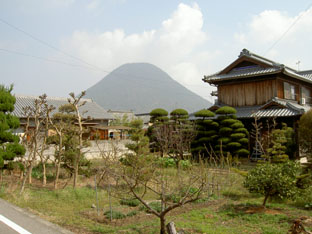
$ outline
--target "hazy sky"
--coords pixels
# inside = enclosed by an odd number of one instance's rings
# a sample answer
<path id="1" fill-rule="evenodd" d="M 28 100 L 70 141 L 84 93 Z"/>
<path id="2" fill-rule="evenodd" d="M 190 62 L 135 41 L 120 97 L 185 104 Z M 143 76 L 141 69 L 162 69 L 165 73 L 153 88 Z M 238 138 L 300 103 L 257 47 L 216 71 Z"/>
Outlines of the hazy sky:
<path id="1" fill-rule="evenodd" d="M 300 60 L 300 70 L 312 69 L 312 17 L 311 0 L 269 0 L 255 1 L 245 0 L 227 1 L 223 0 L 215 1 L 200 0 L 196 1 L 158 0 L 13 0 L 0 0 L 0 83 L 7 85 L 14 83 L 14 92 L 19 94 L 38 95 L 45 93 L 49 96 L 66 96 L 73 91 L 77 93 L 90 87 L 100 80 L 111 71 L 124 63 L 147 62 L 158 66 L 187 88 L 209 100 L 212 88 L 202 81 L 203 76 L 217 72 L 236 59 L 243 47 L 260 55 L 297 69 L 296 62 Z"/>

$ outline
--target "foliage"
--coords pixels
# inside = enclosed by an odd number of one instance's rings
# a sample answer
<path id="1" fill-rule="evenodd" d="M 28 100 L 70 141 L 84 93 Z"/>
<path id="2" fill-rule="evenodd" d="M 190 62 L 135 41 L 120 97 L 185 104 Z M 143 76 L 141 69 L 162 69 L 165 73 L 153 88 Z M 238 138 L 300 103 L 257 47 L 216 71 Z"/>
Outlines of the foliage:
<path id="1" fill-rule="evenodd" d="M 268 198 L 276 196 L 282 199 L 287 198 L 293 198 L 296 194 L 298 190 L 296 186 L 297 176 L 300 172 L 300 166 L 296 163 L 289 161 L 283 163 L 277 164 L 266 163 L 258 165 L 257 167 L 249 171 L 244 183 L 244 186 L 252 193 L 256 193 L 264 195 L 263 206 L 265 206 Z"/>
<path id="2" fill-rule="evenodd" d="M 135 207 L 139 205 L 141 203 L 136 199 L 121 199 L 120 202 L 121 205 L 126 205 L 131 207 Z"/>
<path id="3" fill-rule="evenodd" d="M 151 122 L 154 123 L 158 121 L 162 121 L 167 119 L 168 113 L 167 111 L 161 108 L 159 108 L 152 110 L 150 113 L 151 118 Z M 164 118 L 165 117 L 167 118 Z"/>
<path id="4" fill-rule="evenodd" d="M 299 142 L 300 148 L 305 155 L 308 156 L 309 160 L 311 160 L 312 158 L 312 130 L 311 132 L 312 126 L 312 110 L 309 110 L 309 111 L 302 115 L 300 119 L 299 124 L 298 132 Z"/>
<path id="5" fill-rule="evenodd" d="M 215 115 L 212 111 L 204 109 L 199 111 L 198 110 L 195 114 L 194 113 L 195 117 L 199 117 L 204 118 L 214 117 Z"/>
<path id="6" fill-rule="evenodd" d="M 130 140 L 132 140 L 132 143 L 127 144 L 126 147 L 133 152 L 129 154 L 131 155 L 134 153 L 134 154 L 139 155 L 143 155 L 149 152 L 149 141 L 148 137 L 145 136 L 145 132 L 143 129 L 143 120 L 139 119 L 134 119 L 129 123 L 129 127 L 131 127 L 131 129 L 129 132 L 130 136 Z"/>
<path id="7" fill-rule="evenodd" d="M 280 129 L 273 129 L 270 135 L 269 141 L 268 148 L 266 148 L 266 154 L 263 156 L 266 158 L 270 161 L 274 163 L 278 163 L 287 161 L 290 155 L 292 159 L 296 149 L 295 138 L 294 140 L 295 133 L 294 135 L 294 130 L 283 123 L 283 127 Z"/>
<path id="8" fill-rule="evenodd" d="M 236 109 L 232 107 L 228 106 L 222 106 L 224 107 L 220 107 L 216 112 L 216 114 L 224 115 L 235 114 L 237 113 Z"/>
<path id="9" fill-rule="evenodd" d="M 230 154 L 234 156 L 239 156 L 244 157 L 249 155 L 249 151 L 247 150 L 248 144 L 248 137 L 249 133 L 241 121 L 236 119 L 236 112 L 235 108 L 227 106 L 219 108 L 216 112 L 218 115 L 217 120 L 219 124 L 217 140 L 218 144 L 215 144 L 215 151 L 217 154 L 221 154 L 221 152 L 225 155 Z"/>
<path id="10" fill-rule="evenodd" d="M 5 161 L 13 161 L 15 157 L 20 156 L 25 154 L 25 148 L 19 144 L 19 137 L 13 134 L 13 130 L 19 128 L 19 122 L 18 118 L 10 114 L 14 109 L 14 105 L 16 101 L 15 97 L 11 93 L 14 86 L 6 87 L 0 84 L 0 169 L 2 170 L 5 165 Z"/>
<path id="11" fill-rule="evenodd" d="M 126 215 L 118 211 L 114 211 L 114 209 L 112 212 L 108 211 L 104 212 L 104 216 L 108 219 L 110 219 L 111 215 L 112 217 L 112 219 L 122 219 L 126 217 Z"/>
<path id="12" fill-rule="evenodd" d="M 204 109 L 199 111 L 195 113 L 195 117 L 201 118 L 203 119 L 198 119 L 195 121 L 196 125 L 197 133 L 195 138 L 191 145 L 191 150 L 193 155 L 197 157 L 202 156 L 206 157 L 210 154 L 212 146 L 216 144 L 217 132 L 219 124 L 214 121 L 215 120 L 205 118 L 213 117 L 216 115 L 212 112 Z"/>

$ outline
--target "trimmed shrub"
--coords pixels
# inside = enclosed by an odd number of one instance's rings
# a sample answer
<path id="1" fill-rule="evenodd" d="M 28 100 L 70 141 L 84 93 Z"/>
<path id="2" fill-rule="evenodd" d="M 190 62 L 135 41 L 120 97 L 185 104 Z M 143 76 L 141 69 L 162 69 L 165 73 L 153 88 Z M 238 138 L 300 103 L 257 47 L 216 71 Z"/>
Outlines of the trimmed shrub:
<path id="1" fill-rule="evenodd" d="M 197 117 L 204 117 L 202 118 L 214 117 L 215 115 L 214 113 L 209 110 L 204 109 L 202 110 L 201 110 L 197 112 L 194 114 L 196 118 Z"/>
<path id="2" fill-rule="evenodd" d="M 224 107 L 220 107 L 216 112 L 216 114 L 236 114 L 237 112 L 235 108 L 228 106 L 222 106 Z"/>

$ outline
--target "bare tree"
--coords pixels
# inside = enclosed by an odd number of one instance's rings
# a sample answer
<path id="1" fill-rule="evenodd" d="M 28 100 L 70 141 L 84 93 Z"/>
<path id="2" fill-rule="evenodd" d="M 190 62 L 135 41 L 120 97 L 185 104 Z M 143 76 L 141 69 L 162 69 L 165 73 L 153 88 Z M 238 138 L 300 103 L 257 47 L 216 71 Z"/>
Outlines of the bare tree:
<path id="1" fill-rule="evenodd" d="M 35 99 L 34 106 L 30 107 L 30 106 L 24 108 L 24 113 L 27 118 L 27 120 L 23 142 L 24 145 L 27 150 L 28 155 L 26 157 L 24 162 L 26 170 L 26 174 L 23 179 L 21 188 L 20 193 L 23 193 L 25 186 L 27 178 L 30 185 L 32 182 L 32 171 L 34 163 L 36 159 L 37 153 L 40 146 L 40 133 L 43 121 L 44 121 L 43 114 L 43 106 L 46 101 L 46 95 L 44 94 L 41 96 L 39 96 L 39 99 Z M 33 124 L 33 126 L 29 125 Z"/>
<path id="2" fill-rule="evenodd" d="M 40 140 L 40 147 L 38 147 L 38 151 L 37 153 L 39 156 L 42 167 L 43 173 L 42 183 L 45 187 L 47 182 L 46 170 L 46 166 L 47 162 L 50 158 L 50 155 L 45 154 L 45 152 L 49 147 L 47 140 L 49 135 L 49 130 L 51 119 L 51 113 L 55 108 L 55 107 L 51 105 L 49 106 L 46 100 L 46 95 L 44 95 L 39 98 L 42 99 L 43 111 L 42 109 L 43 115 L 43 123 L 42 121 L 43 136 Z"/>
<path id="3" fill-rule="evenodd" d="M 198 164 L 191 164 L 186 168 L 178 168 L 171 172 L 160 163 L 158 155 L 151 154 L 142 149 L 133 152 L 126 156 L 124 163 L 116 158 L 112 158 L 103 153 L 104 160 L 101 173 L 106 175 L 107 182 L 114 185 L 114 194 L 119 197 L 132 195 L 130 196 L 141 202 L 148 211 L 159 218 L 160 222 L 160 233 L 166 233 L 165 227 L 166 221 L 166 215 L 171 211 L 186 204 L 197 200 L 207 195 L 209 185 L 208 176 L 209 171 L 206 164 L 203 161 L 199 160 Z M 152 192 L 160 205 L 160 210 L 154 208 L 152 204 L 145 199 L 148 192 L 149 196 Z M 143 136 L 136 135 L 137 144 L 141 145 Z M 177 132 L 173 134 L 182 134 L 182 132 Z M 130 147 L 137 149 L 141 147 Z M 168 129 L 163 129 L 166 133 Z M 168 141 L 163 143 L 167 145 Z M 134 126 L 140 127 L 139 124 Z"/>
<path id="4" fill-rule="evenodd" d="M 84 105 L 85 105 L 86 101 L 81 102 L 81 100 L 86 93 L 85 91 L 82 91 L 81 94 L 80 94 L 76 97 L 74 93 L 71 93 L 69 94 L 71 98 L 68 98 L 68 101 L 75 111 L 77 123 L 78 123 L 78 149 L 78 153 L 74 159 L 74 176 L 73 187 L 76 188 L 77 184 L 78 176 L 79 164 L 82 156 L 83 142 L 83 138 L 82 138 L 84 130 L 83 129 L 83 125 L 82 115 L 80 112 L 79 108 Z"/>
<path id="5" fill-rule="evenodd" d="M 185 156 L 189 154 L 191 148 L 191 144 L 194 139 L 196 135 L 194 124 L 187 122 L 182 123 L 178 122 L 168 122 L 164 123 L 158 124 L 154 126 L 153 130 L 161 151 L 165 153 L 176 160 L 177 165 L 180 160 L 184 160 Z"/>

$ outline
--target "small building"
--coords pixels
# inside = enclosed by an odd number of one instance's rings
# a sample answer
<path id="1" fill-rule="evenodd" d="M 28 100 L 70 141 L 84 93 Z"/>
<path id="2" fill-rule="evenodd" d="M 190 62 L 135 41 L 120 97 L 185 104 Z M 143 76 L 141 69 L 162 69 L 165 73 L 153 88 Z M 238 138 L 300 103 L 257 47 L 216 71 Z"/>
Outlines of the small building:
<path id="1" fill-rule="evenodd" d="M 215 104 L 208 109 L 213 111 L 220 107 L 225 105 L 234 107 L 237 111 L 237 118 L 243 121 L 248 130 L 252 128 L 252 124 L 255 116 L 262 119 L 274 118 L 279 123 L 283 122 L 296 129 L 298 121 L 301 115 L 310 109 L 312 104 L 312 70 L 300 71 L 296 70 L 284 65 L 260 56 L 251 52 L 244 48 L 238 58 L 222 70 L 212 75 L 204 76 L 203 81 L 208 83 L 213 86 L 217 87 L 217 91 L 212 92 L 212 95 L 217 97 Z"/>
<path id="2" fill-rule="evenodd" d="M 79 109 L 83 119 L 83 125 L 86 127 L 90 127 L 99 125 L 102 126 L 108 126 L 110 121 L 114 119 L 114 116 L 110 113 L 109 113 L 95 102 L 90 99 L 81 99 L 81 102 L 85 102 L 85 105 L 81 106 Z M 24 107 L 34 107 L 34 101 L 39 98 L 35 96 L 15 95 L 16 99 L 15 108 L 12 114 L 20 119 L 21 127 L 17 131 L 17 133 L 23 133 L 25 125 L 26 125 L 27 117 L 24 112 Z M 68 99 L 59 97 L 47 97 L 47 103 L 50 107 L 52 105 L 55 109 L 51 112 L 51 116 L 58 112 L 60 106 L 68 104 Z M 31 126 L 35 126 L 31 119 Z"/>

